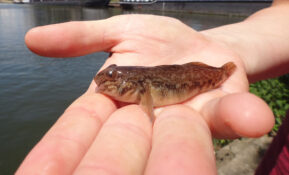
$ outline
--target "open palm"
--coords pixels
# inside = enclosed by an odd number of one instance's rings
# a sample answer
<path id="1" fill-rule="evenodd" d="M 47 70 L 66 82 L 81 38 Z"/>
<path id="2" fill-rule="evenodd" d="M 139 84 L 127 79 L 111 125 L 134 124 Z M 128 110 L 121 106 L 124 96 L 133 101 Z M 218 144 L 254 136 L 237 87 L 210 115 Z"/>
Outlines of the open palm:
<path id="1" fill-rule="evenodd" d="M 197 61 L 213 66 L 218 67 L 232 60 L 237 65 L 237 69 L 233 75 L 218 88 L 199 95 L 184 103 L 155 109 L 157 118 L 153 126 L 147 116 L 138 105 L 130 105 L 118 109 L 114 102 L 104 95 L 95 93 L 96 84 L 92 82 L 87 92 L 73 103 L 64 113 L 26 158 L 18 170 L 18 174 L 33 172 L 46 172 L 46 174 L 144 174 L 210 174 L 215 174 L 216 170 L 211 138 L 211 134 L 217 138 L 257 137 L 262 135 L 270 130 L 274 121 L 270 110 L 262 100 L 248 93 L 248 82 L 243 61 L 230 46 L 212 39 L 204 33 L 197 32 L 177 20 L 171 18 L 145 15 L 125 15 L 111 18 L 106 20 L 89 22 L 74 22 L 41 27 L 31 30 L 26 37 L 26 42 L 29 48 L 36 53 L 45 56 L 62 57 L 79 56 L 98 51 L 106 51 L 112 53 L 103 66 L 104 68 L 111 64 L 138 66 L 151 66 L 169 64 L 180 64 Z"/>

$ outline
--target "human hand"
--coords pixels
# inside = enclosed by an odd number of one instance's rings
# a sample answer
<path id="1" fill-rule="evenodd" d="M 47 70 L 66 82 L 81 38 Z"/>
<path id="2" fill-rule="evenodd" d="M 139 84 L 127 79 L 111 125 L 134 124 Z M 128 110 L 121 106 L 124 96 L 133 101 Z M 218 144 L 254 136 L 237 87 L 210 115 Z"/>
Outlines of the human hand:
<path id="1" fill-rule="evenodd" d="M 220 66 L 232 60 L 238 67 L 234 74 L 218 88 L 199 95 L 184 103 L 155 109 L 157 118 L 153 126 L 148 117 L 137 105 L 130 105 L 118 109 L 115 103 L 107 97 L 101 94 L 95 93 L 96 84 L 92 82 L 86 93 L 74 102 L 64 113 L 55 124 L 29 154 L 19 168 L 17 174 L 106 174 L 169 174 L 215 174 L 216 170 L 211 135 L 218 138 L 257 137 L 267 133 L 272 127 L 274 122 L 272 113 L 266 104 L 255 96 L 248 93 L 248 84 L 243 59 L 236 54 L 233 49 L 223 43 L 195 31 L 175 19 L 164 17 L 132 15 L 114 17 L 106 20 L 91 22 L 74 22 L 41 27 L 33 29 L 26 35 L 26 42 L 29 48 L 34 52 L 44 56 L 64 57 L 79 56 L 98 51 L 105 51 L 113 53 L 107 60 L 103 67 L 104 68 L 111 64 L 124 65 L 137 65 L 152 66 L 164 64 L 182 64 L 187 62 L 198 61 L 214 66 Z"/>

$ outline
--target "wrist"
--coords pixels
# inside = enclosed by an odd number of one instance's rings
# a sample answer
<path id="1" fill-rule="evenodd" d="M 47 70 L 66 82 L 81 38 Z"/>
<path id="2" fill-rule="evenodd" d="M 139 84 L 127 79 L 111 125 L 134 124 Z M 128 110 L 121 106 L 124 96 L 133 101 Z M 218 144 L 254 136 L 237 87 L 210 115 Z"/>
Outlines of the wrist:
<path id="1" fill-rule="evenodd" d="M 215 43 L 219 44 L 224 48 L 233 52 L 235 56 L 242 61 L 245 70 L 247 74 L 250 74 L 250 65 L 247 60 L 247 58 L 254 57 L 256 57 L 255 53 L 248 52 L 250 51 L 246 49 L 248 41 L 248 38 L 243 36 L 239 26 L 242 26 L 243 21 L 239 23 L 233 24 L 207 30 L 201 32 L 207 39 Z"/>
<path id="2" fill-rule="evenodd" d="M 222 43 L 234 52 L 237 53 L 243 62 L 249 81 L 252 82 L 263 79 L 279 76 L 288 72 L 289 62 L 289 30 L 288 32 L 289 24 L 289 3 L 283 5 L 273 6 L 269 8 L 259 11 L 244 21 L 239 23 L 224 26 L 204 31 L 201 32 L 212 40 Z"/>

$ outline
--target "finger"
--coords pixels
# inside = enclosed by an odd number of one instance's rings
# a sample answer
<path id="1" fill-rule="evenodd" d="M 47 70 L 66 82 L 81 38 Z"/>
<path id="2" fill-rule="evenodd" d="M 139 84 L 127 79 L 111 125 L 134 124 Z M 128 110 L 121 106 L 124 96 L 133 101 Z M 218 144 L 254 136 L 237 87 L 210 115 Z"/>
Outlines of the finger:
<path id="1" fill-rule="evenodd" d="M 214 137 L 219 138 L 236 138 L 241 136 L 244 137 L 259 137 L 269 132 L 272 128 L 274 124 L 274 117 L 272 112 L 268 106 L 263 100 L 256 96 L 252 94 L 248 93 L 238 93 L 236 94 L 230 94 L 225 96 L 221 98 L 215 99 L 211 101 L 203 107 L 202 113 L 209 125 Z"/>
<path id="2" fill-rule="evenodd" d="M 97 21 L 71 22 L 56 24 L 33 28 L 26 34 L 25 39 L 26 44 L 29 49 L 34 52 L 38 54 L 43 56 L 54 57 L 72 57 L 79 56 L 98 51 L 105 51 L 109 49 L 118 39 L 120 35 L 117 27 L 115 27 L 114 20 L 101 20 Z"/>
<path id="3" fill-rule="evenodd" d="M 88 95 L 90 96 L 85 95 L 76 100 L 64 113 L 53 126 L 27 156 L 19 168 L 16 174 L 63 174 L 61 175 L 71 174 L 93 141 L 97 134 L 99 129 L 108 116 L 116 109 L 113 103 L 107 98 L 100 94 Z"/>
<path id="4" fill-rule="evenodd" d="M 146 21 L 146 23 L 150 23 L 152 18 L 148 16 L 123 15 L 109 18 L 105 20 L 91 21 L 73 22 L 69 22 L 38 27 L 34 28 L 27 32 L 25 39 L 26 44 L 29 49 L 34 52 L 38 54 L 43 56 L 54 57 L 71 57 L 80 56 L 91 53 L 99 51 L 110 51 L 112 47 L 123 41 L 126 36 L 126 40 L 130 40 L 132 33 L 138 33 L 138 31 L 144 27 L 144 23 L 139 21 Z M 123 47 L 123 45 L 116 49 L 122 52 L 132 52 L 131 48 Z M 148 32 L 146 33 L 154 33 L 159 30 Z M 157 26 L 153 28 L 158 29 Z M 159 35 L 165 35 L 160 33 Z"/>
<path id="5" fill-rule="evenodd" d="M 154 124 L 154 130 L 152 150 L 148 162 L 147 168 L 145 174 L 150 175 L 168 175 L 183 174 L 181 175 L 190 174 L 216 174 L 215 160 L 210 131 L 205 122 L 200 115 L 191 109 L 183 105 L 175 105 L 164 109 L 157 118 Z"/>
<path id="6" fill-rule="evenodd" d="M 130 105 L 119 109 L 114 113 L 113 113 L 107 122 L 103 126 L 99 134 L 76 170 L 74 174 L 114 174 L 137 175 L 143 174 L 144 169 L 151 145 L 151 134 L 152 130 L 151 123 L 148 117 L 141 109 L 138 105 Z"/>
<path id="7" fill-rule="evenodd" d="M 34 28 L 27 32 L 25 39 L 26 44 L 30 50 L 42 56 L 59 57 L 72 57 L 79 56 L 99 51 L 108 51 L 122 53 L 138 52 L 145 53 L 149 49 L 155 54 L 162 55 L 162 51 L 160 54 L 160 49 L 167 53 L 167 42 L 178 40 L 186 42 L 179 37 L 181 36 L 172 35 L 170 34 L 179 31 L 178 28 L 181 28 L 187 34 L 181 37 L 186 40 L 188 36 L 194 35 L 195 39 L 192 43 L 196 43 L 196 41 L 203 40 L 203 37 L 189 27 L 183 24 L 179 21 L 168 17 L 156 17 L 152 15 L 120 15 L 103 20 L 78 22 L 69 22 L 60 24 L 56 24 L 39 27 Z M 160 30 L 159 26 L 163 26 L 164 30 Z M 156 47 L 156 43 L 160 44 L 160 48 Z M 191 40 L 186 44 L 191 44 L 192 40 Z M 141 46 L 137 46 L 139 43 Z"/>

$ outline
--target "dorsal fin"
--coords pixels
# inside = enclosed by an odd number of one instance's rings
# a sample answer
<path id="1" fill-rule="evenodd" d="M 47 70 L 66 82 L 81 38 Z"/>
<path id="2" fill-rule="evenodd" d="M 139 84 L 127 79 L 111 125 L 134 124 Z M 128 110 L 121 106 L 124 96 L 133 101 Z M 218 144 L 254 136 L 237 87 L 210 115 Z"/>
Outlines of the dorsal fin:
<path id="1" fill-rule="evenodd" d="M 212 67 L 204 63 L 200 62 L 190 62 L 183 65 L 192 65 L 197 66 L 208 67 Z"/>
<path id="2" fill-rule="evenodd" d="M 106 68 L 113 67 L 117 67 L 117 65 L 116 64 L 112 64 L 110 65 Z"/>

